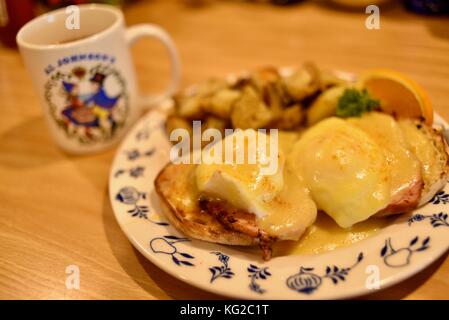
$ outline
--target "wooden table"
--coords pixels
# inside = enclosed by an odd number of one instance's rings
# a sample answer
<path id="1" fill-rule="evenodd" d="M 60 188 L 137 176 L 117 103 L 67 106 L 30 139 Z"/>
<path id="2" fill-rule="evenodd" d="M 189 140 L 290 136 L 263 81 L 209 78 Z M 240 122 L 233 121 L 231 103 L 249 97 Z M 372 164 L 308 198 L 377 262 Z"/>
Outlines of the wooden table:
<path id="1" fill-rule="evenodd" d="M 108 174 L 115 150 L 91 156 L 71 156 L 63 153 L 52 142 L 29 78 L 16 50 L 0 48 L 0 298 L 15 299 L 177 299 L 220 298 L 183 283 L 162 272 L 135 250 L 121 231 L 113 216 L 108 195 Z M 409 75 L 423 85 L 429 93 L 438 112 L 449 120 L 449 20 L 441 18 L 424 18 L 405 12 L 397 5 L 381 11 L 381 30 L 367 30 L 364 25 L 366 16 L 363 10 L 352 12 L 337 10 L 312 2 L 290 7 L 276 7 L 266 4 L 237 1 L 205 1 L 206 5 L 193 7 L 182 1 L 140 1 L 125 8 L 128 25 L 146 22 L 157 23 L 169 31 L 178 45 L 183 64 L 183 85 L 247 68 L 253 68 L 264 65 L 297 65 L 306 60 L 313 60 L 323 68 L 340 69 L 357 72 L 376 67 L 394 68 Z M 445 256 L 421 273 L 397 286 L 377 293 L 368 298 L 449 299 L 449 259 Z M 136 45 L 133 51 L 143 89 L 157 91 L 164 87 L 168 77 L 168 65 L 163 47 L 149 40 Z M 81 273 L 81 290 L 67 290 L 65 269 L 70 265 L 78 265 Z"/>

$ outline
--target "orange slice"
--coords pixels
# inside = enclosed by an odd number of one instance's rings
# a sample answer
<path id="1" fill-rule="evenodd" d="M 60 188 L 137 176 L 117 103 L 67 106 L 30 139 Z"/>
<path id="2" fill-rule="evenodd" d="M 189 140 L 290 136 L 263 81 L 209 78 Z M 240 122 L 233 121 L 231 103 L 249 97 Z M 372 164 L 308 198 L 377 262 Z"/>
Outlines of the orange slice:
<path id="1" fill-rule="evenodd" d="M 380 100 L 380 104 L 382 111 L 399 117 L 418 118 L 423 118 L 427 124 L 432 125 L 433 121 L 433 109 L 429 98 L 426 92 L 419 84 L 398 72 L 386 69 L 379 69 L 368 72 L 362 79 L 362 85 L 369 93 L 372 97 Z"/>

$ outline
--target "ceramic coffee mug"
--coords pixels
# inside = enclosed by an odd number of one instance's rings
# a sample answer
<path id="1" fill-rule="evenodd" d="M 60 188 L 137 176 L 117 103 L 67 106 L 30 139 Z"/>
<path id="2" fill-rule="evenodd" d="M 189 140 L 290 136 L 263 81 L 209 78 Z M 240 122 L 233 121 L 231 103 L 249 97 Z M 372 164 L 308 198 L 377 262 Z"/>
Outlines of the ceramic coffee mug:
<path id="1" fill-rule="evenodd" d="M 57 10 L 38 17 L 26 24 L 17 34 L 17 42 L 21 53 L 43 106 L 50 129 L 58 145 L 65 150 L 72 153 L 85 153 L 103 150 L 118 141 L 139 116 L 144 108 L 155 105 L 169 96 L 176 90 L 180 76 L 180 64 L 175 45 L 167 33 L 156 25 L 143 24 L 125 28 L 123 13 L 113 6 L 91 4 Z M 141 96 L 138 91 L 135 72 L 129 48 L 137 40 L 144 37 L 153 37 L 162 42 L 167 49 L 171 63 L 171 81 L 165 92 L 157 96 Z"/>

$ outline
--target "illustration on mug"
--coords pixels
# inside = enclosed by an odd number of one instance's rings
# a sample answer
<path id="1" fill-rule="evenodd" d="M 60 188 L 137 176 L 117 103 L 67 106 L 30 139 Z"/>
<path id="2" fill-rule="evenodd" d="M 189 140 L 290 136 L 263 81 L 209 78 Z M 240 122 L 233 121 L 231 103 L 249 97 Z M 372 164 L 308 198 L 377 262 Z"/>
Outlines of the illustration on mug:
<path id="1" fill-rule="evenodd" d="M 117 130 L 124 125 L 128 112 L 128 99 L 125 81 L 116 69 L 110 66 L 99 64 L 89 69 L 82 66 L 76 66 L 67 73 L 59 71 L 52 75 L 45 88 L 45 97 L 50 107 L 51 115 L 58 125 L 65 131 L 67 135 L 76 139 L 82 143 L 90 143 L 98 141 L 105 141 L 113 137 Z"/>

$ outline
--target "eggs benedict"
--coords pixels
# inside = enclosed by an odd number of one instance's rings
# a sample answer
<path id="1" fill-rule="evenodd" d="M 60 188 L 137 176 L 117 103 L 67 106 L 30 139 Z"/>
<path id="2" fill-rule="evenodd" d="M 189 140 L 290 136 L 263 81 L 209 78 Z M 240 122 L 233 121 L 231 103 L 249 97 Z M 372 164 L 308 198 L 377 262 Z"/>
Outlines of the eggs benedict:
<path id="1" fill-rule="evenodd" d="M 439 131 L 418 120 L 406 119 L 395 120 L 392 116 L 377 112 L 369 112 L 361 116 L 344 119 L 335 117 L 327 118 L 309 128 L 300 135 L 290 135 L 287 143 L 279 143 L 280 148 L 272 146 L 273 141 L 264 133 L 252 129 L 238 130 L 221 141 L 224 145 L 233 143 L 232 155 L 236 159 L 239 152 L 254 151 L 255 157 L 245 156 L 242 163 L 229 162 L 223 155 L 220 161 L 204 161 L 199 164 L 169 164 L 160 172 L 155 181 L 156 190 L 161 202 L 162 209 L 173 225 L 190 237 L 216 243 L 248 246 L 259 245 L 265 260 L 271 259 L 272 245 L 275 241 L 289 240 L 298 241 L 307 229 L 314 224 L 318 210 L 328 215 L 342 228 L 349 228 L 374 216 L 382 216 L 407 212 L 427 202 L 447 181 L 449 174 L 449 158 L 446 144 Z M 201 150 L 202 160 L 217 159 L 214 147 Z M 272 158 L 274 150 L 277 154 L 277 166 L 267 174 L 266 159 Z M 251 144 L 247 139 L 252 136 L 257 138 L 258 144 Z"/>

